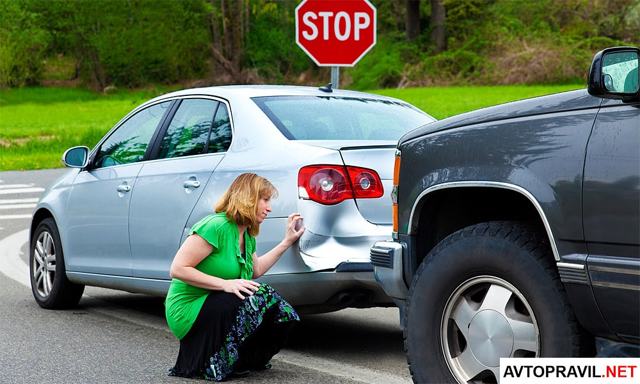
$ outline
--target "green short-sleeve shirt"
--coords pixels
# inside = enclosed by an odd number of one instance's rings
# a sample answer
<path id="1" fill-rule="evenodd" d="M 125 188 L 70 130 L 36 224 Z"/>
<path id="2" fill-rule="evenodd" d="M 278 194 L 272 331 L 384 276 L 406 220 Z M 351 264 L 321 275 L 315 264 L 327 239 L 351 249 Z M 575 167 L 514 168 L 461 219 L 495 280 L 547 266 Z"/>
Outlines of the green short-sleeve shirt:
<path id="1" fill-rule="evenodd" d="M 245 232 L 245 256 L 240 252 L 238 227 L 234 222 L 228 219 L 225 213 L 218 213 L 207 216 L 192 226 L 190 234 L 197 234 L 213 246 L 212 252 L 195 267 L 201 272 L 224 279 L 251 279 L 253 275 L 253 260 L 252 256 L 255 252 L 256 242 L 254 237 Z M 173 278 L 165 302 L 165 312 L 168 325 L 170 329 L 178 339 L 182 339 L 188 332 L 195 321 L 210 290 L 193 286 L 178 279 Z"/>

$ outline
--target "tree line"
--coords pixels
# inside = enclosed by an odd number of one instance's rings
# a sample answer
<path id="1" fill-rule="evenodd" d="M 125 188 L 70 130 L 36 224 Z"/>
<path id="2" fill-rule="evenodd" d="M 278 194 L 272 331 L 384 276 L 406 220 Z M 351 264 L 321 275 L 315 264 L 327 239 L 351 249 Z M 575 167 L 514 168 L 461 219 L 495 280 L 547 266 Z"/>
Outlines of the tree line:
<path id="1" fill-rule="evenodd" d="M 318 68 L 295 44 L 294 13 L 298 0 L 85 0 L 63 1 L 39 0 L 0 0 L 0 88 L 39 85 L 82 85 L 101 90 L 110 86 L 137 87 L 159 83 L 197 85 L 232 83 L 314 83 L 327 78 L 327 68 Z M 640 0 L 371 0 L 378 12 L 378 43 L 357 66 L 343 71 L 343 84 L 358 89 L 439 84 L 487 84 L 580 82 L 594 52 L 607 46 L 628 44 L 637 45 L 640 37 Z"/>

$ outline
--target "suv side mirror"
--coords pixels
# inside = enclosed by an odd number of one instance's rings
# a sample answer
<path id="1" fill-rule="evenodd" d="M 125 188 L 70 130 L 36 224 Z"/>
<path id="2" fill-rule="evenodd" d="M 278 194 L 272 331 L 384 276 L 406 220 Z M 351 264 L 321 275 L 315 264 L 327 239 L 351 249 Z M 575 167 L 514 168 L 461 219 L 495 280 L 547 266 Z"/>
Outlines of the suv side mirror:
<path id="1" fill-rule="evenodd" d="M 88 161 L 89 148 L 85 146 L 76 146 L 78 147 L 73 147 L 65 151 L 62 158 L 63 163 L 68 167 L 75 168 L 86 168 Z"/>
<path id="2" fill-rule="evenodd" d="M 591 66 L 589 76 L 588 92 L 592 95 L 611 99 L 636 100 L 640 99 L 640 88 L 638 72 L 640 49 L 633 47 L 617 47 L 606 49 L 597 53 L 594 57 Z"/>

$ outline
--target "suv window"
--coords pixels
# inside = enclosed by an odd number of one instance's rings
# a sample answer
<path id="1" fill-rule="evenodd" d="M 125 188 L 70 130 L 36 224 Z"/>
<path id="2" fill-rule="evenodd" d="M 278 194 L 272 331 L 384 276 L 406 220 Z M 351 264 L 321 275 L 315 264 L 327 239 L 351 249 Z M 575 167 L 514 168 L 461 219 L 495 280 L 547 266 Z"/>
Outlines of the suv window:
<path id="1" fill-rule="evenodd" d="M 212 127 L 208 145 L 208 153 L 223 152 L 229 148 L 232 136 L 230 122 L 229 114 L 225 104 L 221 103 L 217 111 Z"/>
<path id="2" fill-rule="evenodd" d="M 105 167 L 124 164 L 134 163 L 142 160 L 149 144 L 149 142 L 155 130 L 172 102 L 168 101 L 147 108 L 138 112 L 132 116 L 113 132 L 102 144 L 96 156 L 94 163 L 95 168 Z"/>
<path id="3" fill-rule="evenodd" d="M 282 133 L 286 137 L 291 140 L 397 140 L 408 131 L 434 121 L 432 117 L 405 103 L 392 100 L 358 97 L 308 96 L 273 96 L 253 98 L 254 102 L 260 107 Z"/>
<path id="4" fill-rule="evenodd" d="M 182 101 L 169 126 L 161 142 L 160 151 L 158 155 L 159 158 L 171 158 L 201 154 L 204 153 L 211 128 L 213 119 L 219 104 L 217 101 L 204 99 L 187 99 Z"/>

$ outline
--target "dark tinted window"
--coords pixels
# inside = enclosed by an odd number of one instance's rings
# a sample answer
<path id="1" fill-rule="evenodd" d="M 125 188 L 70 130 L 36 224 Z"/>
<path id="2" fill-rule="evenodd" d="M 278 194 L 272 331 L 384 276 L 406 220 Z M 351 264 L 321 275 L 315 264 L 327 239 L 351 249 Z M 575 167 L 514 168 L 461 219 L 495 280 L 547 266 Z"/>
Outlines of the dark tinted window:
<path id="1" fill-rule="evenodd" d="M 132 116 L 115 131 L 111 135 L 101 146 L 96 156 L 94 164 L 97 168 L 137 162 L 142 160 L 149 144 L 149 142 L 156 128 L 172 102 L 167 101 L 147 108 L 138 112 Z"/>
<path id="2" fill-rule="evenodd" d="M 381 99 L 346 97 L 318 96 L 275 96 L 273 97 L 259 97 L 253 99 L 285 136 L 293 140 L 397 140 L 406 132 L 433 121 L 434 119 L 405 103 Z"/>
<path id="3" fill-rule="evenodd" d="M 162 140 L 158 158 L 170 158 L 201 154 L 204 153 L 212 124 L 213 118 L 220 103 L 216 101 L 204 99 L 185 99 L 181 103 L 172 120 Z"/>
<path id="4" fill-rule="evenodd" d="M 225 104 L 221 103 L 217 111 L 211 131 L 208 148 L 208 153 L 223 152 L 229 148 L 231 141 L 231 136 L 232 138 L 229 114 Z"/>

